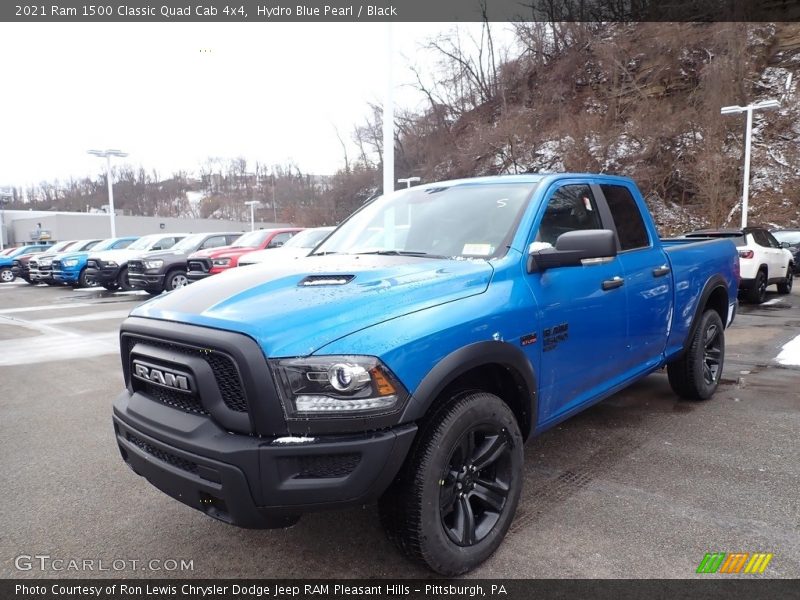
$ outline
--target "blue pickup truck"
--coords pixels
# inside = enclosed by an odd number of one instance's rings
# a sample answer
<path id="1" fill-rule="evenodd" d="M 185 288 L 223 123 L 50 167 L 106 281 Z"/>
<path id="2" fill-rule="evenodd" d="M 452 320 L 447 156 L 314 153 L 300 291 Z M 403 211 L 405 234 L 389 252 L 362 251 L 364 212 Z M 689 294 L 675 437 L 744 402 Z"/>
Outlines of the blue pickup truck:
<path id="1" fill-rule="evenodd" d="M 139 305 L 121 325 L 121 352 L 126 389 L 114 401 L 113 420 L 118 447 L 126 464 L 167 494 L 215 518 L 244 527 L 278 527 L 293 523 L 301 513 L 378 501 L 381 519 L 390 537 L 406 555 L 447 576 L 467 572 L 498 548 L 514 516 L 523 483 L 523 442 L 666 365 L 672 390 L 687 400 L 706 400 L 717 389 L 723 369 L 725 328 L 733 321 L 737 306 L 738 254 L 730 240 L 660 240 L 639 190 L 628 178 L 598 175 L 562 174 L 491 177 L 421 185 L 382 196 L 355 212 L 308 257 L 286 263 L 237 269 Z"/>
<path id="2" fill-rule="evenodd" d="M 51 263 L 52 277 L 55 282 L 71 285 L 75 287 L 90 287 L 98 285 L 89 278 L 87 271 L 89 248 L 84 248 L 80 251 L 64 253 L 54 258 Z M 93 253 L 104 251 L 119 250 L 127 248 L 130 244 L 138 240 L 138 236 L 128 236 L 103 240 L 95 244 L 90 248 Z"/>

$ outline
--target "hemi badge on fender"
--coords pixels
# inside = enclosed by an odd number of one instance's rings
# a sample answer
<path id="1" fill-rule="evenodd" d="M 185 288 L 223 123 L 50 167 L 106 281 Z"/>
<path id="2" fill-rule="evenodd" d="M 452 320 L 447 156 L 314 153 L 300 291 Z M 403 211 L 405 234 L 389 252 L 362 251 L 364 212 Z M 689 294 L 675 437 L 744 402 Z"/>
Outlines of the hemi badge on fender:
<path id="1" fill-rule="evenodd" d="M 531 334 L 525 335 L 520 338 L 520 342 L 522 346 L 526 346 L 535 343 L 537 340 L 537 336 L 536 332 Z"/>

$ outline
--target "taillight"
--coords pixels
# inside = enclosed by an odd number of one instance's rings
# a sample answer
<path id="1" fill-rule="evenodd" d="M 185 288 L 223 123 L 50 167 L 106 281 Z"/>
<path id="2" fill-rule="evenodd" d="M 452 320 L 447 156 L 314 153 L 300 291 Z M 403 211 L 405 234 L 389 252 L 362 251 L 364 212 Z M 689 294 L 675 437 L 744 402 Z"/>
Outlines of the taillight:
<path id="1" fill-rule="evenodd" d="M 745 259 L 752 259 L 754 256 L 754 251 L 752 250 L 740 250 L 739 253 L 739 257 Z"/>

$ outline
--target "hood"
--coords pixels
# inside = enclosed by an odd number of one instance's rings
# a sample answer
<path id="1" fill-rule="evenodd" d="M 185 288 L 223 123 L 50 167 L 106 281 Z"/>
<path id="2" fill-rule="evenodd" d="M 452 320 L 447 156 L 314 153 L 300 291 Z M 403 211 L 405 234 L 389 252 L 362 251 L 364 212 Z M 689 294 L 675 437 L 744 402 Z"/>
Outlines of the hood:
<path id="1" fill-rule="evenodd" d="M 117 249 L 98 252 L 95 253 L 90 251 L 88 252 L 90 260 L 96 258 L 104 262 L 113 261 L 117 262 L 118 264 L 127 262 L 129 260 L 144 255 L 151 255 L 145 250 L 137 250 Z"/>
<path id="2" fill-rule="evenodd" d="M 163 259 L 163 260 L 184 258 L 190 253 L 188 252 L 175 251 L 168 249 L 166 250 L 162 250 L 149 252 L 139 253 L 140 254 L 146 254 L 146 258 L 149 260 L 156 259 Z M 128 258 L 134 258 L 133 256 Z"/>
<path id="3" fill-rule="evenodd" d="M 56 254 L 51 257 L 55 260 L 60 260 L 62 261 L 70 259 L 83 259 L 87 258 L 91 251 L 87 251 L 73 252 L 67 251 L 67 252 Z"/>
<path id="4" fill-rule="evenodd" d="M 359 330 L 402 315 L 485 292 L 494 270 L 487 261 L 463 261 L 396 256 L 364 255 L 333 255 L 301 258 L 282 265 L 263 264 L 234 269 L 156 298 L 134 309 L 130 315 L 180 322 L 245 333 L 259 342 L 266 355 L 272 357 L 305 356 L 342 337 Z M 298 285 L 309 277 L 317 279 L 326 275 L 349 281 L 341 285 Z"/>
<path id="5" fill-rule="evenodd" d="M 242 264 L 243 261 L 249 263 L 258 263 L 267 262 L 276 263 L 280 261 L 290 260 L 305 257 L 311 252 L 312 248 L 289 247 L 285 248 L 276 248 L 264 250 L 260 250 L 249 253 L 241 259 L 239 264 Z"/>
<path id="6" fill-rule="evenodd" d="M 215 258 L 229 250 L 231 250 L 231 246 L 221 246 L 219 247 L 211 248 L 198 251 L 190 254 L 188 258 Z"/>

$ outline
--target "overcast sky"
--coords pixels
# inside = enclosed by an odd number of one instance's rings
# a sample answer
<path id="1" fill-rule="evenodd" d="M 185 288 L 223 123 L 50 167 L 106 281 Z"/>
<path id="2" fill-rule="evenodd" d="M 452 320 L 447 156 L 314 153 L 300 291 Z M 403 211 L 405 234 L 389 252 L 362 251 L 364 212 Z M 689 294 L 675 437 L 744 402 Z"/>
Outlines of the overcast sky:
<path id="1" fill-rule="evenodd" d="M 385 86 L 386 24 L 353 23 L 111 24 L 1 23 L 0 28 L 1 100 L 0 185 L 23 185 L 57 178 L 94 176 L 102 170 L 101 160 L 85 154 L 88 148 L 119 148 L 129 153 L 128 163 L 157 169 L 166 178 L 175 169 L 194 170 L 208 156 L 241 157 L 273 164 L 292 160 L 305 172 L 328 174 L 343 166 L 342 152 L 334 127 L 349 141 L 353 125 L 364 118 L 367 102 L 382 102 Z M 432 71 L 432 57 L 420 48 L 439 32 L 453 30 L 453 24 L 393 24 L 397 104 L 414 107 L 422 100 L 411 87 L 410 61 Z M 479 24 L 460 25 L 478 32 Z"/>

